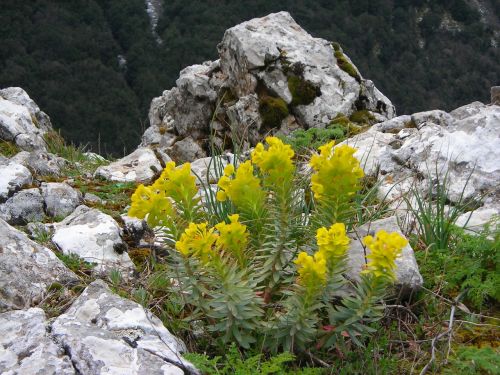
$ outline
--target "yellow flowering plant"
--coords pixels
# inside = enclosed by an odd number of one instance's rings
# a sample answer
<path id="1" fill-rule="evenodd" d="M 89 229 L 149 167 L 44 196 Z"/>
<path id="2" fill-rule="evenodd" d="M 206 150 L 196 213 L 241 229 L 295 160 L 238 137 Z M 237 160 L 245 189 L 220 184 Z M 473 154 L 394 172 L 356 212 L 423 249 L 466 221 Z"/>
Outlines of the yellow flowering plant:
<path id="1" fill-rule="evenodd" d="M 350 204 L 359 187 L 363 172 L 354 156 L 355 149 L 344 145 L 334 147 L 333 141 L 319 148 L 319 153 L 312 156 L 310 162 L 313 172 L 311 179 L 298 173 L 294 151 L 277 137 L 267 137 L 264 143 L 257 144 L 249 160 L 221 167 L 217 187 L 211 202 L 202 202 L 189 163 L 179 166 L 169 162 L 159 178 L 150 186 L 140 185 L 133 195 L 129 215 L 146 219 L 149 225 L 163 227 L 168 233 L 168 256 L 165 260 L 169 276 L 173 280 L 170 291 L 184 300 L 186 308 L 205 329 L 225 341 L 234 341 L 246 349 L 254 345 L 271 350 L 303 350 L 315 343 L 329 346 L 344 338 L 344 332 L 348 332 L 354 342 L 371 331 L 367 323 L 381 317 L 380 302 L 388 284 L 394 280 L 395 260 L 407 240 L 381 231 L 375 238 L 367 236 L 363 242 L 370 249 L 369 262 L 353 295 L 345 298 L 347 257 L 350 241 L 345 223 L 339 221 L 341 211 Z M 314 205 L 310 204 L 307 195 L 308 190 L 314 194 Z M 324 325 L 336 326 L 325 334 Z"/>

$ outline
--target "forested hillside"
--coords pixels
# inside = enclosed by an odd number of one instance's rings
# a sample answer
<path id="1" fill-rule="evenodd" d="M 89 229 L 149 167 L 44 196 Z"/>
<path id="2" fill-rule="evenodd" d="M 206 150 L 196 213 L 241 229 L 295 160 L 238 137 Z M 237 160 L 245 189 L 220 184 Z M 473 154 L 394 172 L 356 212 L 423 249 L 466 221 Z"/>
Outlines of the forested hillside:
<path id="1" fill-rule="evenodd" d="M 157 30 L 162 43 L 158 43 L 153 36 L 144 0 L 110 0 L 24 1 L 4 0 L 0 12 L 0 87 L 22 86 L 49 115 L 65 137 L 79 143 L 88 144 L 96 151 L 118 155 L 135 147 L 147 122 L 147 112 L 151 98 L 172 86 L 180 70 L 187 65 L 218 57 L 216 46 L 226 29 L 245 20 L 280 10 L 288 10 L 298 23 L 315 36 L 339 42 L 366 78 L 370 78 L 392 100 L 400 114 L 435 108 L 450 109 L 475 100 L 488 101 L 489 87 L 500 83 L 499 25 L 500 1 L 435 0 L 279 1 L 270 0 L 244 1 L 193 1 L 171 0 L 164 3 Z"/>

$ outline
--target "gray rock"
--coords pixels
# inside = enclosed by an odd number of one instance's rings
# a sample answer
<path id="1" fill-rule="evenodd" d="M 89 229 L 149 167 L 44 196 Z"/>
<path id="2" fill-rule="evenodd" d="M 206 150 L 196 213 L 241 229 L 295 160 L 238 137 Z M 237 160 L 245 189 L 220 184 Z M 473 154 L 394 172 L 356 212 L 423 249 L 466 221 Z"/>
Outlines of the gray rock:
<path id="1" fill-rule="evenodd" d="M 261 139 L 260 130 L 262 125 L 262 121 L 259 112 L 259 100 L 256 94 L 251 94 L 241 97 L 234 105 L 227 107 L 227 115 L 230 121 L 234 138 L 240 141 L 249 140 L 252 144 L 256 144 Z"/>
<path id="2" fill-rule="evenodd" d="M 88 375 L 108 373 L 119 374 L 184 374 L 184 370 L 189 373 L 198 373 L 195 368 L 181 357 L 181 353 L 186 350 L 185 345 L 165 328 L 159 319 L 137 303 L 122 298 L 112 293 L 104 282 L 99 279 L 90 284 L 66 312 L 55 320 L 52 326 L 52 333 L 56 340 L 65 347 L 75 367 L 79 373 Z"/>
<path id="3" fill-rule="evenodd" d="M 48 117 L 40 111 L 36 105 L 29 97 L 23 89 L 12 87 L 0 91 L 0 138 L 13 142 L 22 149 L 27 151 L 36 150 L 46 150 L 46 146 L 43 137 L 50 125 Z M 39 115 L 40 122 L 36 119 Z"/>
<path id="4" fill-rule="evenodd" d="M 31 184 L 33 180 L 31 173 L 27 168 L 20 164 L 13 162 L 7 162 L 3 161 L 5 162 L 0 162 L 0 202 L 4 201 L 10 196 L 17 191 L 26 186 Z"/>
<path id="5" fill-rule="evenodd" d="M 98 196 L 94 194 L 90 193 L 85 193 L 83 197 L 83 200 L 85 204 L 92 204 L 90 205 L 97 204 L 102 204 L 103 202 L 103 200 Z"/>
<path id="6" fill-rule="evenodd" d="M 4 375 L 24 374 L 29 375 L 33 374 L 42 375 L 67 375 L 76 374 L 69 357 L 65 355 L 63 349 L 55 345 L 47 333 L 47 323 L 45 314 L 41 308 L 32 308 L 28 310 L 20 310 L 7 312 L 0 314 L 0 330 L 2 334 L 0 337 L 0 368 Z"/>
<path id="7" fill-rule="evenodd" d="M 175 143 L 172 147 L 169 154 L 173 160 L 180 163 L 195 160 L 206 156 L 206 153 L 196 141 L 191 137 L 187 137 L 182 140 Z"/>
<path id="8" fill-rule="evenodd" d="M 198 159 L 191 163 L 191 170 L 194 175 L 197 176 L 196 183 L 206 185 L 207 183 L 212 184 L 217 184 L 219 177 L 223 175 L 223 171 L 226 165 L 234 162 L 234 155 L 229 153 L 221 156 L 213 157 L 209 157 Z"/>
<path id="9" fill-rule="evenodd" d="M 53 243 L 65 254 L 75 254 L 84 259 L 85 261 L 98 264 L 94 272 L 106 274 L 113 269 L 119 269 L 125 278 L 134 270 L 134 266 L 130 258 L 127 253 L 127 246 L 121 237 L 121 229 L 114 219 L 110 216 L 96 209 L 90 208 L 82 205 L 77 207 L 75 211 L 61 222 L 54 224 L 54 234 L 52 238 Z"/>
<path id="10" fill-rule="evenodd" d="M 162 167 L 153 150 L 149 148 L 142 147 L 137 149 L 129 155 L 121 159 L 106 166 L 102 166 L 97 169 L 95 173 L 95 177 L 100 177 L 108 180 L 120 182 L 133 182 L 133 181 L 145 183 L 150 182 L 154 175 L 162 170 Z"/>
<path id="11" fill-rule="evenodd" d="M 26 225 L 26 226 L 25 230 L 34 241 L 40 242 L 39 239 L 42 238 L 50 239 L 51 233 L 51 225 L 49 224 L 45 224 L 41 222 L 31 222 Z"/>
<path id="12" fill-rule="evenodd" d="M 214 69 L 218 68 L 218 66 L 210 66 L 211 62 L 201 65 L 194 65 L 184 68 L 180 73 L 180 77 L 177 79 L 176 84 L 179 89 L 185 90 L 195 97 L 200 98 L 205 98 L 214 101 L 217 99 L 217 94 L 209 83 L 210 76 Z"/>
<path id="13" fill-rule="evenodd" d="M 64 159 L 56 155 L 40 150 L 30 152 L 24 151 L 20 152 L 10 159 L 12 162 L 16 162 L 25 166 L 39 176 L 61 176 L 61 170 L 68 162 Z"/>
<path id="14" fill-rule="evenodd" d="M 362 238 L 368 234 L 373 235 L 380 230 L 384 230 L 389 233 L 396 232 L 403 235 L 397 221 L 397 217 L 393 216 L 388 218 L 377 220 L 362 226 L 356 229 L 356 233 L 358 237 L 351 238 L 351 242 L 348 254 L 348 259 L 349 271 L 347 276 L 352 280 L 360 281 L 359 275 L 366 263 L 364 247 L 361 242 Z M 414 254 L 413 250 L 409 244 L 402 251 L 401 256 L 396 259 L 396 284 L 404 293 L 417 290 L 423 285 L 423 279 L 420 273 Z M 369 254 L 369 249 L 366 249 L 367 254 Z"/>
<path id="15" fill-rule="evenodd" d="M 74 211 L 77 206 L 81 203 L 82 199 L 81 193 L 65 183 L 42 183 L 41 188 L 42 194 L 45 204 L 46 212 L 48 216 L 60 218 L 65 217 Z"/>
<path id="16" fill-rule="evenodd" d="M 44 202 L 42 197 L 38 188 L 34 188 L 30 189 L 26 189 L 18 192 L 7 200 L 4 204 L 0 205 L 0 217 L 12 225 L 25 225 L 30 222 L 41 221 L 45 217 L 44 208 Z"/>
<path id="17" fill-rule="evenodd" d="M 47 289 L 52 283 L 57 282 L 64 285 L 78 282 L 78 277 L 66 267 L 55 255 L 52 251 L 32 241 L 23 233 L 9 225 L 4 221 L 0 219 L 0 236 L 1 240 L 0 247 L 0 312 L 15 309 L 24 309 L 40 301 Z"/>

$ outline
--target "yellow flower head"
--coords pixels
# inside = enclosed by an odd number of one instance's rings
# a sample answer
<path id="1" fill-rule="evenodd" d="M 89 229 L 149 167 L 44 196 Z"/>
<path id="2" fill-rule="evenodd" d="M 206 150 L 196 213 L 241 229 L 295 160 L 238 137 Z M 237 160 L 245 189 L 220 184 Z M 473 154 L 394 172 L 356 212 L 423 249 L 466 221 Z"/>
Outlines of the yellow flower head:
<path id="1" fill-rule="evenodd" d="M 166 219 L 174 214 L 174 211 L 171 202 L 167 196 L 165 196 L 164 192 L 151 187 L 147 187 L 141 184 L 132 195 L 131 200 L 131 206 L 128 212 L 129 216 L 143 219 L 147 216 L 148 225 L 152 227 L 162 225 Z"/>
<path id="2" fill-rule="evenodd" d="M 248 243 L 248 239 L 249 233 L 246 231 L 247 227 L 239 222 L 239 217 L 238 213 L 233 215 L 229 216 L 230 223 L 228 224 L 224 222 L 219 223 L 215 227 L 219 232 L 219 236 L 216 243 L 218 248 L 231 252 L 241 263 L 243 260 L 244 252 Z"/>
<path id="3" fill-rule="evenodd" d="M 313 256 L 308 255 L 306 252 L 300 252 L 297 258 L 294 262 L 297 266 L 299 275 L 299 283 L 304 286 L 314 288 L 326 284 L 327 272 L 327 268 L 326 261 L 322 254 L 318 252 Z"/>
<path id="4" fill-rule="evenodd" d="M 191 222 L 189 225 L 176 243 L 175 247 L 183 256 L 188 257 L 192 256 L 200 259 L 204 263 L 208 263 L 215 253 L 214 250 L 214 246 L 219 236 L 214 232 L 214 228 L 207 229 L 207 222 L 197 224 Z"/>
<path id="5" fill-rule="evenodd" d="M 376 277 L 388 277 L 394 280 L 396 267 L 395 262 L 396 258 L 400 255 L 402 250 L 409 242 L 402 236 L 396 232 L 388 233 L 381 229 L 376 235 L 376 237 L 368 236 L 364 237 L 363 244 L 369 248 L 370 252 L 367 256 L 368 260 L 367 269 L 362 272 L 372 274 Z"/>
<path id="6" fill-rule="evenodd" d="M 293 162 L 294 152 L 289 144 L 284 144 L 278 137 L 267 137 L 266 142 L 269 146 L 267 151 L 262 143 L 258 143 L 251 155 L 253 163 L 258 166 L 261 171 L 270 178 L 270 183 L 275 183 L 289 177 L 293 174 L 295 168 Z"/>
<path id="7" fill-rule="evenodd" d="M 328 260 L 328 261 L 337 259 L 345 256 L 349 245 L 350 239 L 347 237 L 345 225 L 342 223 L 335 223 L 328 229 L 324 227 L 319 228 L 316 235 L 318 248 L 318 252 L 323 254 L 324 258 Z"/>
<path id="8" fill-rule="evenodd" d="M 250 161 L 246 161 L 239 166 L 234 176 L 234 167 L 229 165 L 225 167 L 224 174 L 219 180 L 218 185 L 221 190 L 217 193 L 217 199 L 220 201 L 224 201 L 229 198 L 237 207 L 254 207 L 261 206 L 263 203 L 265 195 L 261 187 L 259 178 L 254 175 L 253 171 L 253 167 Z"/>
<path id="9" fill-rule="evenodd" d="M 364 176 L 364 172 L 360 167 L 359 161 L 353 155 L 356 150 L 348 145 L 342 145 L 334 149 L 335 142 L 333 141 L 324 145 L 319 148 L 320 154 L 313 155 L 310 161 L 310 165 L 315 171 L 311 178 L 312 186 L 311 188 L 316 199 L 326 201 L 335 200 L 339 202 L 348 201 L 360 187 L 359 180 Z"/>
<path id="10" fill-rule="evenodd" d="M 165 195 L 171 197 L 176 202 L 181 202 L 186 203 L 192 201 L 197 193 L 195 178 L 191 173 L 191 167 L 190 163 L 186 163 L 181 166 L 176 167 L 175 162 L 171 161 L 166 166 L 162 173 L 152 186 L 156 189 L 164 191 Z"/>

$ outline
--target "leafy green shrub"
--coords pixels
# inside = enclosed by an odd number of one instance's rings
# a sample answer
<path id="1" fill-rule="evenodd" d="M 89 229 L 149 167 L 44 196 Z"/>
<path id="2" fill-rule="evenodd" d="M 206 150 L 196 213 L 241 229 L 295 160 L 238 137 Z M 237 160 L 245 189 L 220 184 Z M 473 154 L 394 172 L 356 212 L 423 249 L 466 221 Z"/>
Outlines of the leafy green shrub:
<path id="1" fill-rule="evenodd" d="M 341 344 L 347 339 L 361 346 L 365 337 L 375 331 L 368 324 L 381 318 L 383 311 L 382 299 L 394 278 L 395 260 L 408 241 L 395 233 L 378 232 L 375 237 L 367 236 L 362 242 L 371 250 L 368 263 L 350 297 L 341 296 L 347 281 L 343 276 L 347 265 L 347 252 L 349 244 L 345 225 L 339 220 L 344 216 L 360 186 L 363 173 L 351 147 L 342 145 L 334 149 L 334 142 L 323 145 L 310 161 L 313 172 L 310 181 L 298 175 L 291 147 L 274 137 L 267 137 L 267 147 L 259 142 L 249 159 L 238 166 L 228 164 L 219 180 L 216 202 L 203 206 L 197 196 L 198 191 L 188 163 L 176 168 L 174 161 L 168 163 L 160 178 L 150 186 L 140 185 L 133 195 L 129 215 L 147 219 L 150 226 L 161 226 L 169 253 L 167 274 L 174 282 L 166 286 L 173 295 L 181 296 L 185 307 L 205 337 L 214 337 L 223 342 L 234 342 L 244 348 L 262 348 L 272 351 L 303 351 L 316 344 L 327 349 Z M 310 189 L 315 198 L 312 206 L 305 198 L 304 189 Z M 212 209 L 216 204 L 225 205 L 225 209 Z"/>
<path id="2" fill-rule="evenodd" d="M 443 292 L 449 295 L 456 295 L 462 291 L 467 290 L 466 299 L 474 307 L 480 309 L 489 301 L 500 302 L 500 257 L 500 237 L 498 230 L 493 240 L 489 238 L 492 234 L 488 229 L 477 236 L 467 234 L 461 229 L 453 228 L 454 235 L 447 249 L 436 249 L 429 252 L 419 251 L 416 255 L 427 288 L 433 289 L 437 287 Z"/>
<path id="3" fill-rule="evenodd" d="M 460 347 L 457 351 L 456 355 L 451 359 L 449 365 L 444 369 L 443 374 L 449 375 L 462 374 L 481 374 L 496 375 L 500 374 L 500 354 L 498 350 L 490 347 L 479 348 L 475 347 Z"/>
<path id="4" fill-rule="evenodd" d="M 291 75 L 288 79 L 288 87 L 292 96 L 292 100 L 291 105 L 294 106 L 303 105 L 307 105 L 313 102 L 316 97 L 320 95 L 320 91 L 315 85 L 308 81 L 300 77 L 295 75 Z"/>
<path id="5" fill-rule="evenodd" d="M 311 128 L 307 130 L 300 129 L 293 132 L 290 135 L 283 138 L 286 143 L 290 144 L 294 151 L 299 152 L 303 152 L 307 150 L 316 149 L 323 144 L 333 139 L 338 140 L 343 140 L 346 135 L 344 128 L 340 126 L 335 126 L 335 127 L 323 129 L 315 128 Z"/>
<path id="6" fill-rule="evenodd" d="M 275 128 L 279 128 L 283 119 L 287 117 L 289 113 L 288 108 L 286 103 L 283 99 L 265 95 L 259 98 L 259 112 L 261 116 L 262 122 L 263 127 L 268 129 Z"/>

